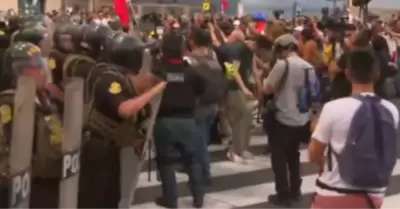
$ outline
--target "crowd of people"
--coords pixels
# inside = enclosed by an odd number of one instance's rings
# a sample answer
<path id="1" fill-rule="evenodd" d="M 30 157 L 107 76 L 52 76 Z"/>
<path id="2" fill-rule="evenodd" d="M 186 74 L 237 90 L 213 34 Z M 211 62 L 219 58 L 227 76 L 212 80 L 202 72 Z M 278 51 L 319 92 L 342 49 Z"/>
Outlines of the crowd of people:
<path id="1" fill-rule="evenodd" d="M 60 172 L 54 171 L 61 163 L 60 140 L 52 140 L 56 123 L 61 130 L 65 85 L 72 77 L 82 77 L 85 83 L 85 105 L 84 140 L 81 148 L 78 208 L 117 208 L 120 200 L 120 150 L 124 147 L 133 147 L 138 157 L 143 155 L 151 108 L 151 100 L 162 94 L 153 131 L 157 168 L 162 186 L 162 196 L 155 200 L 156 204 L 168 208 L 178 208 L 178 190 L 175 176 L 176 164 L 181 164 L 189 177 L 189 185 L 193 198 L 193 207 L 203 208 L 206 187 L 212 185 L 208 144 L 227 142 L 227 158 L 236 163 L 241 163 L 255 156 L 248 150 L 253 126 L 253 113 L 256 108 L 260 111 L 259 117 L 268 139 L 266 151 L 270 158 L 275 178 L 276 194 L 269 194 L 268 201 L 274 204 L 289 207 L 302 196 L 299 147 L 302 143 L 308 144 L 310 158 L 321 171 L 316 183 L 317 189 L 311 208 L 380 208 L 396 160 L 399 111 L 388 99 L 400 96 L 397 57 L 400 20 L 395 16 L 389 23 L 375 18 L 367 23 L 349 21 L 341 17 L 319 19 L 300 16 L 290 21 L 279 19 L 279 11 L 272 20 L 261 13 L 232 18 L 221 14 L 199 14 L 193 17 L 151 14 L 130 27 L 124 26 L 105 8 L 88 18 L 73 9 L 67 14 L 48 13 L 46 18 L 26 17 L 9 14 L 0 20 L 0 52 L 2 57 L 0 72 L 0 91 L 5 92 L 16 88 L 18 76 L 31 76 L 36 80 L 37 95 L 35 129 L 49 134 L 34 136 L 34 140 L 44 142 L 34 145 L 33 156 L 42 156 L 41 160 L 32 160 L 32 180 L 30 208 L 58 208 Z M 0 155 L 0 207 L 8 207 L 9 148 L 12 137 L 13 94 L 0 94 L 0 117 L 2 124 Z M 151 56 L 151 66 L 143 62 L 143 56 Z M 50 116 L 54 123 L 38 124 Z M 152 27 L 140 30 L 141 21 Z M 141 71 L 143 66 L 149 66 L 148 71 Z"/>

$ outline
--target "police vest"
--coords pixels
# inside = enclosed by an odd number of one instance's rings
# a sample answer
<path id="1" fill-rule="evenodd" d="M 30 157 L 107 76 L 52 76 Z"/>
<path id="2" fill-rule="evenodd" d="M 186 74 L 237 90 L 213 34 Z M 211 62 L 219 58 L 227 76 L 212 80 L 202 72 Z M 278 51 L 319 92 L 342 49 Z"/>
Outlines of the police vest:
<path id="1" fill-rule="evenodd" d="M 87 76 L 91 69 L 86 67 L 84 68 L 80 67 L 79 64 L 86 63 L 90 63 L 94 66 L 96 62 L 96 61 L 89 57 L 84 55 L 75 54 L 71 54 L 66 57 L 63 64 L 62 68 L 63 76 L 63 80 L 64 82 L 68 81 L 68 79 L 76 76 L 81 77 L 85 80 Z"/>
<path id="2" fill-rule="evenodd" d="M 62 166 L 62 154 L 61 149 L 63 137 L 62 132 L 62 124 L 59 116 L 55 112 L 49 113 L 46 111 L 41 111 L 46 107 L 36 99 L 35 127 L 34 142 L 34 148 L 32 159 L 32 173 L 33 177 L 52 178 L 58 178 L 61 176 Z M 3 175 L 3 173 L 8 175 L 9 147 L 2 146 L 5 141 L 9 137 L 2 133 L 3 127 L 1 127 L 1 138 L 0 143 L 2 143 L 0 147 L 0 170 Z M 0 100 L 5 101 L 9 104 L 13 104 L 15 94 L 14 90 L 11 89 L 0 92 Z"/>
<path id="3" fill-rule="evenodd" d="M 136 115 L 132 118 L 122 122 L 118 122 L 105 116 L 95 108 L 94 103 L 95 100 L 94 93 L 97 84 L 100 80 L 102 76 L 106 76 L 111 74 L 119 76 L 124 80 L 129 88 L 127 89 L 132 95 L 136 95 L 136 92 L 130 80 L 129 80 L 122 74 L 111 69 L 109 69 L 97 78 L 93 86 L 92 98 L 90 103 L 88 116 L 86 124 L 87 124 L 86 128 L 91 132 L 99 135 L 105 139 L 114 141 L 119 146 L 124 147 L 133 145 L 137 155 L 142 157 L 143 147 L 147 131 L 148 121 L 150 114 L 151 109 L 149 105 L 147 105 Z"/>

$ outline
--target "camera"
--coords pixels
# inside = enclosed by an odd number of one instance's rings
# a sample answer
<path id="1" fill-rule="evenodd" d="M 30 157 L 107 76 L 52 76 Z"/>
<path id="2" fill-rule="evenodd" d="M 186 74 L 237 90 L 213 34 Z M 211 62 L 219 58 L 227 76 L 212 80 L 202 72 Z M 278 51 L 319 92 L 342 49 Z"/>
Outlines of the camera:
<path id="1" fill-rule="evenodd" d="M 356 7 L 360 7 L 368 4 L 371 0 L 353 0 L 352 3 L 353 6 Z"/>
<path id="2" fill-rule="evenodd" d="M 276 19 L 281 19 L 281 17 L 284 13 L 284 11 L 280 9 L 279 10 L 275 10 L 274 9 L 273 14 L 275 18 Z"/>
<path id="3" fill-rule="evenodd" d="M 356 26 L 347 22 L 348 17 L 340 17 L 339 19 L 330 17 L 323 17 L 322 20 L 317 23 L 317 27 L 321 30 L 326 29 L 334 31 L 339 31 L 352 30 L 356 29 Z"/>

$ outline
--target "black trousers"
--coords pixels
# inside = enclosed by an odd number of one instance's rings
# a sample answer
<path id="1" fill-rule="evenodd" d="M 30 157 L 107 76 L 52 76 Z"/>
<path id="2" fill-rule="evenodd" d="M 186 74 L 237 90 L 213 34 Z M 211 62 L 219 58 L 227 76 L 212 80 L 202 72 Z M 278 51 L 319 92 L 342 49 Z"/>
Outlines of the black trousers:
<path id="1" fill-rule="evenodd" d="M 32 188 L 31 189 L 30 204 L 30 208 L 58 208 L 59 206 L 59 189 L 60 179 L 56 178 L 42 179 L 44 178 L 37 178 L 33 179 L 31 184 Z"/>
<path id="2" fill-rule="evenodd" d="M 285 196 L 294 193 L 298 193 L 300 190 L 302 179 L 301 181 L 300 168 L 300 154 L 299 150 L 300 142 L 304 140 L 303 138 L 308 136 L 307 126 L 301 126 L 297 127 L 287 126 L 281 123 L 276 120 L 267 124 L 274 127 L 269 127 L 269 144 L 271 152 L 271 159 L 272 169 L 274 173 L 275 181 L 275 187 L 277 194 L 281 196 Z"/>
<path id="3" fill-rule="evenodd" d="M 78 198 L 78 208 L 118 208 L 118 204 L 120 200 L 120 148 L 110 140 L 108 140 L 96 137 L 93 137 L 84 144 L 81 153 L 81 163 Z"/>
<path id="4" fill-rule="evenodd" d="M 0 208 L 8 208 L 9 204 L 9 188 L 7 184 L 6 183 L 8 182 L 1 182 L 0 185 Z"/>
<path id="5" fill-rule="evenodd" d="M 30 199 L 29 208 L 59 208 L 59 188 L 60 178 L 51 178 L 47 179 L 41 178 L 34 178 L 31 183 L 31 192 Z M 9 184 L 5 184 L 0 185 L 0 208 L 9 208 L 9 195 L 10 189 Z"/>

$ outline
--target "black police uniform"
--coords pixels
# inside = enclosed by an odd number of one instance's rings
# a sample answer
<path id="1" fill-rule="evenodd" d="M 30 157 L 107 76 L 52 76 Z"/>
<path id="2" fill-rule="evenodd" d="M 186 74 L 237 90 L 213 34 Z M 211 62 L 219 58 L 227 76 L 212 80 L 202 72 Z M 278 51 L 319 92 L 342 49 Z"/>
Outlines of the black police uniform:
<path id="1" fill-rule="evenodd" d="M 142 43 L 137 38 L 120 34 L 113 39 L 109 53 L 109 64 L 102 63 L 97 65 L 94 70 L 103 73 L 97 74 L 93 87 L 92 104 L 88 119 L 88 125 L 86 129 L 90 132 L 90 139 L 84 144 L 81 159 L 80 185 L 79 192 L 79 208 L 117 208 L 120 198 L 120 149 L 124 146 L 131 146 L 135 143 L 134 139 L 144 139 L 145 133 L 140 126 L 149 115 L 149 108 L 145 108 L 133 118 L 129 120 L 124 119 L 119 116 L 118 109 L 121 103 L 138 96 L 132 83 L 125 77 L 126 73 L 136 73 L 141 69 L 142 51 Z M 134 147 L 138 155 L 142 153 L 144 141 L 142 140 Z"/>
<path id="2" fill-rule="evenodd" d="M 62 135 L 61 130 L 62 130 L 60 118 L 49 96 L 43 90 L 37 89 L 35 121 L 34 126 L 35 128 L 33 152 L 33 157 L 31 169 L 32 177 L 30 203 L 30 208 L 54 208 L 58 207 L 59 183 L 61 176 L 61 160 L 62 156 L 61 151 Z M 17 76 L 24 72 L 24 69 L 34 69 L 43 70 L 45 63 L 40 62 L 42 59 L 40 49 L 35 45 L 25 42 L 15 42 L 4 55 L 5 65 L 5 69 L 0 73 L 1 80 L 0 105 L 3 128 L 2 144 L 0 152 L 0 156 L 6 157 L 0 159 L 0 193 L 0 207 L 7 207 L 9 184 L 7 184 L 7 166 L 8 154 L 7 149 L 3 145 L 10 144 L 12 133 L 12 122 L 14 95 L 14 90 L 16 86 Z M 45 150 L 40 147 L 46 146 Z"/>
<path id="3" fill-rule="evenodd" d="M 202 207 L 204 194 L 204 185 L 199 156 L 197 153 L 198 145 L 198 138 L 196 130 L 195 111 L 197 97 L 203 94 L 205 89 L 205 82 L 187 63 L 177 56 L 179 53 L 172 55 L 170 48 L 163 44 L 163 56 L 153 67 L 153 71 L 165 74 L 165 78 L 168 83 L 164 91 L 156 121 L 154 128 L 154 138 L 156 153 L 157 168 L 161 177 L 162 187 L 162 197 L 156 200 L 156 204 L 170 208 L 177 208 L 178 193 L 178 189 L 175 177 L 175 173 L 174 164 L 176 156 L 175 151 L 179 151 L 184 166 L 189 176 L 189 185 L 194 201 L 194 207 Z M 183 39 L 181 35 L 174 32 L 164 37 L 164 41 L 183 45 Z"/>

